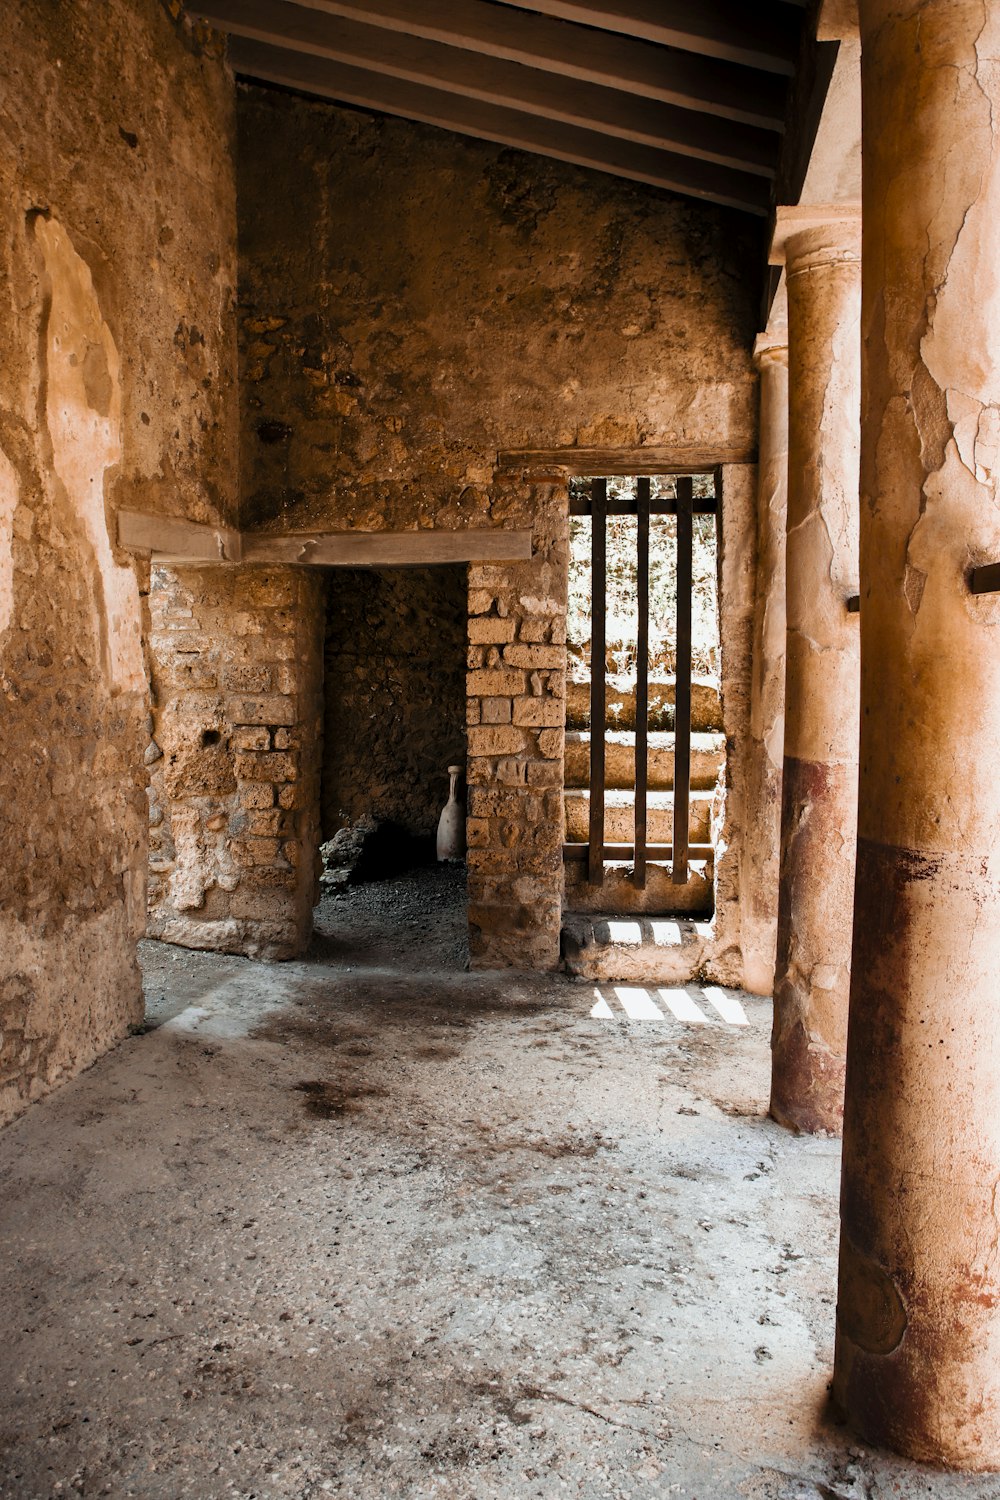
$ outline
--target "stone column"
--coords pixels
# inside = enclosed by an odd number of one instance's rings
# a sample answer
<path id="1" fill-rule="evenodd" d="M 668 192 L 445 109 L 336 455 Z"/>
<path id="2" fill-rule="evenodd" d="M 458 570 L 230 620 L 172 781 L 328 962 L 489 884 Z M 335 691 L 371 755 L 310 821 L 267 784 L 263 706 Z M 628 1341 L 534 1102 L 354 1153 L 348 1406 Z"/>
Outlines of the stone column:
<path id="1" fill-rule="evenodd" d="M 972 596 L 966 579 L 970 566 L 1000 559 L 1000 342 L 996 336 L 1000 296 L 999 11 L 970 0 L 861 0 L 864 114 L 864 382 L 861 527 L 863 672 L 858 865 L 847 1089 L 835 1398 L 864 1437 L 928 1462 L 972 1469 L 1000 1468 L 1000 811 L 996 763 L 1000 709 L 1000 595 Z"/>
<path id="2" fill-rule="evenodd" d="M 839 1133 L 842 1118 L 851 943 L 856 830 L 859 667 L 858 620 L 847 611 L 847 598 L 856 591 L 860 393 L 860 229 L 857 212 L 780 210 L 774 255 L 785 260 L 788 292 L 789 378 L 789 451 L 786 568 L 786 690 L 779 891 L 770 1113 L 779 1122 L 808 1132 Z"/>
<path id="3" fill-rule="evenodd" d="M 759 335 L 753 356 L 760 378 L 759 455 L 757 505 L 757 559 L 750 709 L 750 744 L 741 877 L 743 986 L 752 993 L 771 994 L 775 975 L 781 788 L 784 735 L 785 649 L 785 541 L 788 460 L 788 368 L 787 329 Z"/>

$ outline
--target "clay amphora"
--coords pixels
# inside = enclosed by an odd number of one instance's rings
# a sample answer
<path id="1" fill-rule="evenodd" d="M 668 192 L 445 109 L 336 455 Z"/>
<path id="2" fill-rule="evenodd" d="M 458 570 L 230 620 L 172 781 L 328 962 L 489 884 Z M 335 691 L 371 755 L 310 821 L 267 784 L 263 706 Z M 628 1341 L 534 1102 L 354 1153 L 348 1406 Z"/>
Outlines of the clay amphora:
<path id="1" fill-rule="evenodd" d="M 465 810 L 458 800 L 456 791 L 458 779 L 463 769 L 459 764 L 447 767 L 450 780 L 449 798 L 441 813 L 437 830 L 436 851 L 438 861 L 459 860 L 464 857 L 466 846 Z"/>

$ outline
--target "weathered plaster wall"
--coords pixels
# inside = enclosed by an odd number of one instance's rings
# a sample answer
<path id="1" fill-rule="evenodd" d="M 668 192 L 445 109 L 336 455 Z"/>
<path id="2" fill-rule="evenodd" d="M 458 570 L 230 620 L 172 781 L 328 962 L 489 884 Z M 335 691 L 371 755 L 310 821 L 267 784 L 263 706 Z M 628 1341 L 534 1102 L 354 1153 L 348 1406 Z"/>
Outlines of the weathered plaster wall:
<path id="1" fill-rule="evenodd" d="M 0 739 L 0 1120 L 91 1060 L 142 1016 L 142 999 L 134 947 L 144 925 L 146 685 L 141 642 L 141 577 L 113 542 L 116 507 L 170 510 L 202 520 L 232 514 L 234 506 L 235 337 L 231 311 L 235 237 L 231 81 L 214 49 L 154 0 L 24 0 L 5 11 L 0 68 Z"/>
<path id="2" fill-rule="evenodd" d="M 327 586 L 322 824 L 325 839 L 367 814 L 396 823 L 418 837 L 433 834 L 448 791 L 447 764 L 465 759 L 467 569 L 461 565 L 427 568 L 330 570 Z"/>
<path id="3" fill-rule="evenodd" d="M 240 287 L 243 391 L 242 468 L 246 524 L 339 524 L 370 528 L 502 523 L 489 492 L 498 448 L 688 443 L 752 446 L 755 431 L 754 288 L 746 273 L 756 254 L 756 231 L 738 215 L 619 180 L 425 127 L 247 86 L 239 88 Z"/>
<path id="4" fill-rule="evenodd" d="M 535 554 L 530 564 L 470 568 L 469 703 L 470 890 L 473 962 L 548 965 L 558 962 L 566 563 L 566 475 L 497 471 L 497 454 L 505 450 L 696 444 L 715 451 L 753 445 L 755 381 L 750 359 L 755 291 L 745 272 L 756 254 L 755 230 L 728 212 L 445 132 L 249 87 L 239 90 L 241 255 L 242 471 L 245 523 L 267 528 L 316 526 L 371 529 L 483 526 L 531 527 Z"/>
<path id="5" fill-rule="evenodd" d="M 149 935 L 186 946 L 277 959 L 301 954 L 308 941 L 317 893 L 316 868 L 322 728 L 323 581 L 320 575 L 296 568 L 211 567 L 154 570 L 150 601 L 150 653 L 154 694 L 153 735 L 146 752 L 151 763 Z"/>

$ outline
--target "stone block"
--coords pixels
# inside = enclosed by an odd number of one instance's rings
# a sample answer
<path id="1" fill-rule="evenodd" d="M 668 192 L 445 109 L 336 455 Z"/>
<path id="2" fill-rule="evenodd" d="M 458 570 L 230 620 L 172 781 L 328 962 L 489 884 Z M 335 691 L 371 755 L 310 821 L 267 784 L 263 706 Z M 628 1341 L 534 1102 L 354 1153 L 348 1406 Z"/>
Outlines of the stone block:
<path id="1" fill-rule="evenodd" d="M 302 804 L 302 796 L 301 789 L 296 785 L 288 785 L 278 788 L 278 806 L 285 810 L 298 809 Z"/>
<path id="2" fill-rule="evenodd" d="M 468 601 L 468 611 L 471 616 L 488 614 L 492 608 L 494 596 L 491 591 L 473 588 L 469 590 Z"/>
<path id="3" fill-rule="evenodd" d="M 476 698 L 469 698 L 466 702 L 466 723 L 470 726 L 478 725 L 481 721 L 481 701 Z"/>
<path id="4" fill-rule="evenodd" d="M 555 760 L 528 760 L 528 786 L 562 786 L 562 766 Z"/>
<path id="5" fill-rule="evenodd" d="M 247 826 L 249 834 L 260 837 L 274 837 L 279 835 L 284 831 L 287 815 L 281 808 L 271 807 L 263 810 L 256 811 L 249 817 Z"/>
<path id="6" fill-rule="evenodd" d="M 541 755 L 548 759 L 562 758 L 564 743 L 564 733 L 562 729 L 546 728 L 541 730 L 538 736 L 538 744 Z"/>
<path id="7" fill-rule="evenodd" d="M 278 861 L 280 846 L 278 839 L 265 837 L 251 837 L 234 841 L 232 848 L 234 858 L 238 864 L 251 866 L 272 865 Z"/>
<path id="8" fill-rule="evenodd" d="M 287 919 L 295 907 L 286 890 L 268 891 L 259 889 L 255 890 L 246 885 L 233 893 L 230 902 L 230 908 L 232 916 L 239 919 L 260 920 L 278 920 Z"/>
<path id="9" fill-rule="evenodd" d="M 248 809 L 267 809 L 272 807 L 274 802 L 274 787 L 264 783 L 253 783 L 239 787 L 239 799 L 242 806 Z"/>
<path id="10" fill-rule="evenodd" d="M 235 751 L 263 751 L 270 749 L 270 734 L 268 729 L 264 727 L 239 727 L 232 731 L 230 737 L 230 746 Z"/>
<path id="11" fill-rule="evenodd" d="M 229 664 L 222 669 L 222 685 L 230 691 L 240 693 L 267 693 L 272 687 L 272 670 L 264 664 Z"/>
<path id="12" fill-rule="evenodd" d="M 488 818 L 478 817 L 469 817 L 466 824 L 467 844 L 469 848 L 487 847 L 490 841 L 490 827 Z"/>
<path id="13" fill-rule="evenodd" d="M 467 675 L 467 696 L 496 697 L 494 696 L 511 697 L 520 696 L 524 691 L 526 678 L 522 671 L 504 670 L 472 670 Z"/>
<path id="14" fill-rule="evenodd" d="M 514 756 L 525 748 L 525 737 L 523 732 L 510 726 L 497 725 L 470 728 L 468 732 L 469 754 L 473 756 Z"/>
<path id="15" fill-rule="evenodd" d="M 514 758 L 503 758 L 496 764 L 495 779 L 500 785 L 509 786 L 522 786 L 526 784 L 526 776 L 527 762 Z"/>
<path id="16" fill-rule="evenodd" d="M 300 748 L 300 735 L 296 731 L 285 728 L 275 728 L 272 737 L 273 747 L 278 750 L 296 749 Z"/>
<path id="17" fill-rule="evenodd" d="M 541 643 L 547 640 L 550 628 L 549 621 L 543 618 L 531 617 L 522 620 L 519 632 L 519 638 L 522 642 L 533 643 Z"/>
<path id="18" fill-rule="evenodd" d="M 478 618 L 472 617 L 468 623 L 468 641 L 473 644 L 496 644 L 512 642 L 515 635 L 516 625 L 514 620 L 509 618 L 486 617 Z"/>
<path id="19" fill-rule="evenodd" d="M 557 669 L 565 666 L 566 654 L 564 647 L 515 643 L 506 646 L 503 653 L 505 665 L 522 668 L 529 671 L 540 669 Z"/>
<path id="20" fill-rule="evenodd" d="M 496 697 L 481 699 L 481 723 L 492 725 L 510 724 L 512 720 L 512 699 Z"/>
<path id="21" fill-rule="evenodd" d="M 296 781 L 298 773 L 296 758 L 293 754 L 280 752 L 254 754 L 250 753 L 241 753 L 236 755 L 234 761 L 234 769 L 237 779 L 241 781 L 265 781 L 279 783 Z"/>
<path id="22" fill-rule="evenodd" d="M 272 694 L 229 699 L 227 706 L 227 712 L 230 723 L 239 724 L 291 726 L 296 722 L 295 703 L 284 695 Z"/>
<path id="23" fill-rule="evenodd" d="M 561 700 L 532 696 L 515 699 L 513 706 L 513 724 L 524 726 L 562 728 L 564 721 L 564 706 Z"/>

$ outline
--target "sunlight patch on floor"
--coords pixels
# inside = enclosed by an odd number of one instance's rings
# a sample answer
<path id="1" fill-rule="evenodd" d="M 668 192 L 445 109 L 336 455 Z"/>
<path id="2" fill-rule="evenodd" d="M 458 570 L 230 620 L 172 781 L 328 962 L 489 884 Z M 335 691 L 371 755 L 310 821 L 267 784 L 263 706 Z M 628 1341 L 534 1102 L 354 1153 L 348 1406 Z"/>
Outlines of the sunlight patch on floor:
<path id="1" fill-rule="evenodd" d="M 749 1025 L 749 1019 L 742 1003 L 735 993 L 726 991 L 716 986 L 664 987 L 616 985 L 603 985 L 594 989 L 595 1002 L 589 1013 L 592 1019 L 618 1019 L 623 1014 L 630 1021 L 678 1022 L 696 1026 L 722 1023 L 730 1026 L 741 1027 Z"/>

